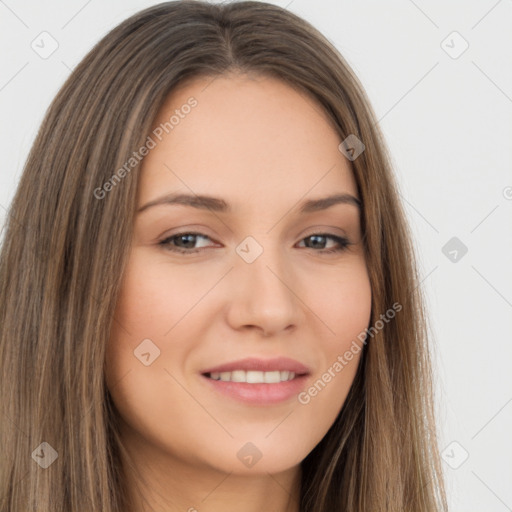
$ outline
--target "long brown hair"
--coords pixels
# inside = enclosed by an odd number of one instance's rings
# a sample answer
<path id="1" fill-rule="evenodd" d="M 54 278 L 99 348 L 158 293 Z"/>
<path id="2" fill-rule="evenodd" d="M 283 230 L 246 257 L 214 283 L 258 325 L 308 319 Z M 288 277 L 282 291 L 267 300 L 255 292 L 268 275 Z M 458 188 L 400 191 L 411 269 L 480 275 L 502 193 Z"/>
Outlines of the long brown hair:
<path id="1" fill-rule="evenodd" d="M 0 257 L 0 447 L 0 512 L 69 512 L 86 511 L 119 512 L 129 510 L 121 462 L 124 449 L 118 435 L 115 410 L 104 379 L 104 355 L 130 244 L 140 164 L 126 169 L 121 182 L 111 179 L 146 141 L 156 114 L 170 92 L 188 79 L 219 76 L 228 72 L 249 72 L 276 77 L 315 99 L 328 115 L 341 140 L 353 133 L 365 144 L 365 151 L 351 163 L 363 207 L 361 220 L 372 293 L 372 327 L 396 302 L 403 308 L 393 319 L 366 339 L 355 379 L 340 414 L 324 438 L 302 462 L 301 512 L 432 511 L 447 510 L 437 443 L 428 329 L 411 236 L 393 176 L 387 150 L 365 92 L 345 60 L 327 40 L 307 22 L 280 7 L 250 0 L 219 5 L 198 1 L 165 2 L 135 14 L 107 34 L 75 68 L 49 108 L 31 150 L 9 212 Z M 56 457 L 46 469 L 38 462 Z M 109 181 L 108 194 L 97 190 Z"/>

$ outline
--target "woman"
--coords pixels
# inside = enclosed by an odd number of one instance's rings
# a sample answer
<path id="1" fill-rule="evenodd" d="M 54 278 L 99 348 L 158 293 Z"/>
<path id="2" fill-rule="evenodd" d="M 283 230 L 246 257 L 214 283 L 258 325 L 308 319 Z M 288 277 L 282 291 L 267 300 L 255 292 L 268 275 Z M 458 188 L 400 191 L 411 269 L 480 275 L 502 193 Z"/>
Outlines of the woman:
<path id="1" fill-rule="evenodd" d="M 110 32 L 78 65 L 51 105 L 31 151 L 11 207 L 0 259 L 1 295 L 1 421 L 0 511 L 23 511 L 264 510 L 291 511 L 435 511 L 447 509 L 437 446 L 427 333 L 411 239 L 384 145 L 365 92 L 345 61 L 317 30 L 285 9 L 256 1 L 219 5 L 187 1 L 163 3 L 134 15 Z"/>

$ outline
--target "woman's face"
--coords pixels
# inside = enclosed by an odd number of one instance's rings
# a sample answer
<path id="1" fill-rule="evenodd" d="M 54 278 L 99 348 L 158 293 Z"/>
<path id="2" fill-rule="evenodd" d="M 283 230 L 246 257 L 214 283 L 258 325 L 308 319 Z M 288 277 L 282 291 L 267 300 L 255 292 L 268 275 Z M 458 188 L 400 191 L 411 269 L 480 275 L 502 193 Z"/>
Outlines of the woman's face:
<path id="1" fill-rule="evenodd" d="M 363 250 L 359 210 L 354 201 L 318 201 L 337 195 L 359 196 L 347 159 L 339 150 L 340 139 L 317 104 L 276 79 L 231 75 L 213 79 L 201 79 L 175 90 L 159 113 L 141 171 L 131 253 L 125 272 L 107 352 L 107 385 L 122 419 L 122 434 L 131 452 L 164 468 L 179 465 L 241 474 L 274 473 L 296 467 L 325 435 L 340 411 L 352 383 L 361 354 L 353 350 L 355 339 L 370 324 L 371 290 Z M 205 372 L 230 363 L 233 371 L 205 376 Z M 252 357 L 254 365 L 237 362 Z M 352 360 L 343 355 L 352 348 Z"/>

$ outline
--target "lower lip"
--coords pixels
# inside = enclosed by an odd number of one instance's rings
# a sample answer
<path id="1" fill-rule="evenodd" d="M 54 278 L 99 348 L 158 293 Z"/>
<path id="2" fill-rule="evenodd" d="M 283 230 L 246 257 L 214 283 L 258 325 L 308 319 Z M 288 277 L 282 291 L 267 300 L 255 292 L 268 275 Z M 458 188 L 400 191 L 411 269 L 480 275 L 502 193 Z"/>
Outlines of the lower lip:
<path id="1" fill-rule="evenodd" d="M 255 405 L 263 405 L 274 404 L 286 401 L 293 397 L 296 397 L 304 388 L 308 375 L 296 376 L 294 379 L 277 383 L 266 383 L 250 384 L 250 383 L 215 380 L 205 376 L 206 375 L 200 375 L 212 388 L 221 393 L 243 402 Z"/>

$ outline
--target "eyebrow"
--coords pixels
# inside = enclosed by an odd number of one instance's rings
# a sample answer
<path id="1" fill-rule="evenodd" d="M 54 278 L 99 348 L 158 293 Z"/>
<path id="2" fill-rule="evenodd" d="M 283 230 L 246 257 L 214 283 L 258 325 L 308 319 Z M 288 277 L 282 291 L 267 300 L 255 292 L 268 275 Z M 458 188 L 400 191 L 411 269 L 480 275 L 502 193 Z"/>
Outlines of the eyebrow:
<path id="1" fill-rule="evenodd" d="M 175 194 L 168 194 L 151 201 L 140 207 L 137 211 L 138 214 L 154 206 L 167 205 L 182 205 L 200 209 L 204 209 L 216 212 L 226 213 L 232 211 L 230 206 L 224 199 L 203 195 Z M 352 195 L 347 193 L 341 193 L 321 198 L 308 200 L 302 203 L 299 213 L 308 213 L 323 210 L 337 204 L 346 204 L 355 206 L 360 210 L 363 208 L 360 200 Z"/>

